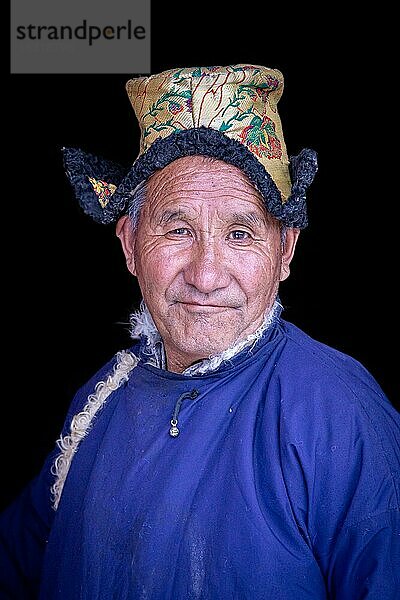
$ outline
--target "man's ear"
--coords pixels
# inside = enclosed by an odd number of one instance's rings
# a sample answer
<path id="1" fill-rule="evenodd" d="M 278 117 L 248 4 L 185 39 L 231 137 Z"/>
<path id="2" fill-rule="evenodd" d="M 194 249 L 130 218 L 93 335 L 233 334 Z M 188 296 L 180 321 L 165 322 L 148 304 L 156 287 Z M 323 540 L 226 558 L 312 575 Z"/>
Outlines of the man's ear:
<path id="1" fill-rule="evenodd" d="M 134 231 L 133 233 L 130 217 L 127 215 L 125 215 L 119 219 L 116 225 L 116 236 L 120 239 L 123 251 L 125 256 L 126 262 L 128 269 L 132 274 L 136 276 L 136 272 L 134 256 L 135 236 Z"/>
<path id="2" fill-rule="evenodd" d="M 290 264 L 294 254 L 297 241 L 300 233 L 300 229 L 296 228 L 287 228 L 285 234 L 285 238 L 283 243 L 282 241 L 282 255 L 281 264 L 280 281 L 287 279 L 290 273 Z"/>

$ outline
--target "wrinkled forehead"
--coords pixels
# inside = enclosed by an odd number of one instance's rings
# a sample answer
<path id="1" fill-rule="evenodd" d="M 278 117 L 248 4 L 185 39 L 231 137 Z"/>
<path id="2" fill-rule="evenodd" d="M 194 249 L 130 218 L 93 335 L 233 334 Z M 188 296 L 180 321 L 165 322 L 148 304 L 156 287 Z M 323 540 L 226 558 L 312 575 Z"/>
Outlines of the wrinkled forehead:
<path id="1" fill-rule="evenodd" d="M 151 176 L 148 182 L 148 207 L 152 212 L 157 211 L 168 205 L 181 204 L 197 206 L 202 203 L 210 203 L 210 206 L 223 210 L 224 206 L 235 204 L 243 209 L 248 205 L 249 210 L 257 211 L 262 215 L 266 215 L 266 208 L 261 196 L 245 174 L 237 167 L 214 158 L 199 156 L 190 156 L 177 159 Z"/>

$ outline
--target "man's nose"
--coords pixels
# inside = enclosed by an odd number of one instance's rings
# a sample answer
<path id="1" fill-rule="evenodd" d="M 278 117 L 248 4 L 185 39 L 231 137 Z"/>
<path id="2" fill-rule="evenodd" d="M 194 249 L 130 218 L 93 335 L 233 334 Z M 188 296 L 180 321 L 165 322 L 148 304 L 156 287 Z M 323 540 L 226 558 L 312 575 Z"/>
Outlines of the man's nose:
<path id="1" fill-rule="evenodd" d="M 228 286 L 231 280 L 228 267 L 222 253 L 218 248 L 217 243 L 209 240 L 198 241 L 194 244 L 187 264 L 184 270 L 184 278 L 186 283 L 192 285 L 200 292 L 204 294 L 208 294 L 213 292 L 218 289 L 224 288 Z"/>

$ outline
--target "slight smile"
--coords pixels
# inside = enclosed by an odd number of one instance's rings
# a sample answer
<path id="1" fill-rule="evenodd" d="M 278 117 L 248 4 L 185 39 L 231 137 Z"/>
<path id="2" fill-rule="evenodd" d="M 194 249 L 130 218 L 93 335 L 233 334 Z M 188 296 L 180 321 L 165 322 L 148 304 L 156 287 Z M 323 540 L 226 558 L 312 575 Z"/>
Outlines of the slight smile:
<path id="1" fill-rule="evenodd" d="M 182 305 L 185 310 L 189 312 L 200 313 L 207 313 L 212 312 L 210 313 L 219 312 L 225 311 L 231 309 L 231 307 L 224 305 L 201 304 L 197 303 L 187 302 L 179 302 L 178 304 Z"/>

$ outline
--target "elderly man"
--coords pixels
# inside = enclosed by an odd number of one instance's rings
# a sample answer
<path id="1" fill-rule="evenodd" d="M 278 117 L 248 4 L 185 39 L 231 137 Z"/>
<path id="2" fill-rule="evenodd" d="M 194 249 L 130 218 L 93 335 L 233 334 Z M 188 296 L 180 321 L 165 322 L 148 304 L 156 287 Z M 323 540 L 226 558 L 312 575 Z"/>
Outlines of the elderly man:
<path id="1" fill-rule="evenodd" d="M 115 222 L 129 271 L 138 279 L 144 300 L 140 311 L 132 316 L 133 347 L 118 354 L 76 394 L 56 448 L 38 477 L 3 515 L 2 586 L 7 597 L 153 599 L 375 599 L 399 598 L 399 417 L 371 376 L 353 359 L 317 342 L 280 317 L 279 282 L 287 278 L 300 229 L 306 225 L 305 191 L 316 171 L 316 155 L 307 149 L 291 161 L 291 180 L 277 105 L 284 84 L 280 71 L 249 65 L 174 70 L 128 82 L 128 91 L 142 129 L 141 153 L 128 173 L 115 164 L 72 149 L 65 149 L 66 170 L 85 211 L 101 223 Z"/>

